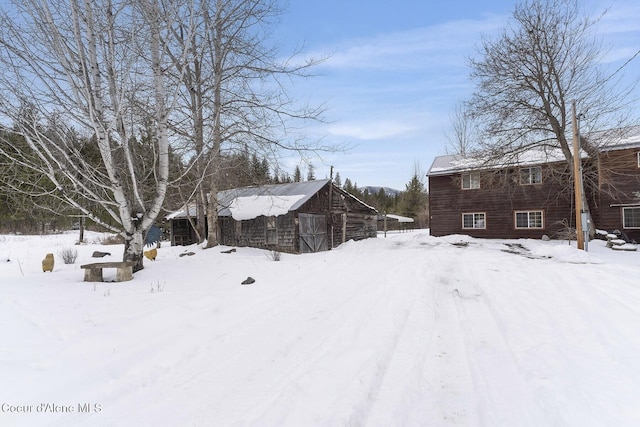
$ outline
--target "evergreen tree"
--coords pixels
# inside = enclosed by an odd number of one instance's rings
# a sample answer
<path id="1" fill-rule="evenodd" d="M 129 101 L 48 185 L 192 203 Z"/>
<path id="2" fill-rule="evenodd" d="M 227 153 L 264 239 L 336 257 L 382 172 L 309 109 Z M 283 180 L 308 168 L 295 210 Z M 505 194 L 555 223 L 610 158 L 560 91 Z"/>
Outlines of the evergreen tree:
<path id="1" fill-rule="evenodd" d="M 300 168 L 297 164 L 294 173 L 293 181 L 296 182 L 301 182 L 302 180 L 302 178 Z"/>
<path id="2" fill-rule="evenodd" d="M 353 194 L 353 186 L 351 180 L 348 178 L 346 178 L 343 189 L 347 192 L 351 194 Z"/>
<path id="3" fill-rule="evenodd" d="M 402 194 L 400 204 L 400 211 L 402 215 L 416 219 L 417 225 L 421 227 L 427 226 L 428 220 L 428 195 L 425 189 L 424 183 L 420 179 L 421 173 L 416 169 L 413 176 L 407 185 L 405 190 Z"/>
<path id="4" fill-rule="evenodd" d="M 271 180 L 270 170 L 268 162 L 266 158 L 263 158 L 260 165 L 260 176 L 263 180 L 263 182 L 270 182 Z"/>
<path id="5" fill-rule="evenodd" d="M 342 183 L 341 178 L 339 172 L 336 172 L 336 173 L 335 177 L 334 182 L 336 186 L 341 188 L 342 187 Z"/>
<path id="6" fill-rule="evenodd" d="M 387 212 L 388 207 L 387 206 L 387 200 L 388 198 L 384 188 L 381 187 L 376 195 L 375 202 L 374 200 L 374 205 L 378 210 L 380 212 Z"/>
<path id="7" fill-rule="evenodd" d="M 312 163 L 309 163 L 308 166 L 307 181 L 311 181 L 315 180 L 314 167 Z"/>
<path id="8" fill-rule="evenodd" d="M 251 166 L 250 175 L 252 179 L 253 183 L 258 183 L 260 179 L 261 165 L 256 153 L 252 154 Z"/>

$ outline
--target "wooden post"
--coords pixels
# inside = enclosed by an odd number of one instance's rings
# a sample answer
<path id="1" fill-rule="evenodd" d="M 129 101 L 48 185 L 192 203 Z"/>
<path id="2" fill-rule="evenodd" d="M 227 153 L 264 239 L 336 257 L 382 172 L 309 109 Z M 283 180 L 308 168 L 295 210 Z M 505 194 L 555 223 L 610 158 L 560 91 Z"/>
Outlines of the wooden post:
<path id="1" fill-rule="evenodd" d="M 384 236 L 386 239 L 387 235 L 387 215 L 385 211 L 384 213 Z"/>
<path id="2" fill-rule="evenodd" d="M 573 166 L 574 188 L 575 200 L 577 248 L 584 251 L 584 238 L 582 226 L 582 213 L 583 209 L 582 204 L 582 184 L 581 161 L 579 136 L 576 113 L 576 103 L 575 99 L 572 103 L 573 144 Z"/>
<path id="3" fill-rule="evenodd" d="M 347 223 L 347 214 L 346 212 L 342 214 L 342 218 L 343 222 L 342 227 L 342 243 L 345 243 L 346 239 Z"/>
<path id="4" fill-rule="evenodd" d="M 81 215 L 79 219 L 79 243 L 84 243 L 84 238 L 85 224 L 84 215 Z"/>

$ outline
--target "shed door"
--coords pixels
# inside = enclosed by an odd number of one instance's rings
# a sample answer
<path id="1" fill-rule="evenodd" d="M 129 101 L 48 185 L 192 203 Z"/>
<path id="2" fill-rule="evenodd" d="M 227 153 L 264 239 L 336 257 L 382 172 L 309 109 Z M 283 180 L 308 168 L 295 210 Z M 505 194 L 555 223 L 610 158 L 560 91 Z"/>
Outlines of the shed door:
<path id="1" fill-rule="evenodd" d="M 327 234 L 326 219 L 324 215 L 303 214 L 299 214 L 300 253 L 309 253 L 327 250 Z"/>

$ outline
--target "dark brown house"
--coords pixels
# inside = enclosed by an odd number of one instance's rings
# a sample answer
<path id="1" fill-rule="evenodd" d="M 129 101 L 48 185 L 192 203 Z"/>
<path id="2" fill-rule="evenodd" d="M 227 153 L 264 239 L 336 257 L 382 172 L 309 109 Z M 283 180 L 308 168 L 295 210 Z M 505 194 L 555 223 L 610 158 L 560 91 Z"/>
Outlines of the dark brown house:
<path id="1" fill-rule="evenodd" d="M 533 155 L 529 154 L 524 158 L 498 167 L 488 168 L 476 159 L 467 159 L 454 155 L 436 157 L 428 173 L 431 234 L 435 236 L 462 234 L 486 238 L 539 238 L 545 235 L 552 237 L 560 235 L 566 228 L 575 226 L 574 198 L 571 184 L 558 180 L 559 172 L 566 172 L 565 162 L 556 155 Z M 610 231 L 618 230 L 640 242 L 640 138 L 634 138 L 602 150 L 597 160 L 598 190 L 587 195 L 594 228 Z"/>
<path id="2" fill-rule="evenodd" d="M 597 228 L 609 231 L 619 230 L 627 235 L 630 239 L 640 242 L 640 137 L 617 145 L 601 152 L 598 158 L 599 181 L 598 183 L 600 191 L 594 194 L 590 203 L 593 220 Z"/>
<path id="3" fill-rule="evenodd" d="M 274 250 L 290 253 L 307 253 L 331 249 L 348 240 L 358 240 L 377 236 L 377 211 L 335 185 L 329 180 L 315 180 L 296 183 L 280 184 L 247 187 L 229 190 L 218 193 L 219 241 L 222 245 L 233 246 L 247 246 Z M 195 243 L 195 233 L 189 221 L 188 213 L 195 222 L 195 210 L 192 206 L 189 213 L 186 209 L 173 213 L 167 217 L 171 224 L 171 245 L 186 245 Z"/>

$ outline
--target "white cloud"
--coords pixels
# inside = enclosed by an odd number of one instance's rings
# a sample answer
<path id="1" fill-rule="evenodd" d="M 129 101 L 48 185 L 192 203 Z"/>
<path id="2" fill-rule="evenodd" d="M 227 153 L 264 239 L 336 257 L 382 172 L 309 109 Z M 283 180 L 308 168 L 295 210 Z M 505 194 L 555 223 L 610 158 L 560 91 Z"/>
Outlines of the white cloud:
<path id="1" fill-rule="evenodd" d="M 422 68 L 432 65 L 436 66 L 452 63 L 460 63 L 463 59 L 462 55 L 468 54 L 483 34 L 493 33 L 504 23 L 505 17 L 501 16 L 491 15 L 482 20 L 465 20 L 453 21 L 434 26 L 414 29 L 400 32 L 381 34 L 371 38 L 363 39 L 356 39 L 334 49 L 334 54 L 325 62 L 324 66 L 332 68 L 364 68 L 383 69 Z"/>
<path id="2" fill-rule="evenodd" d="M 640 21 L 638 18 L 640 15 L 640 4 L 637 3 L 637 0 L 633 0 L 633 2 L 618 1 L 613 4 L 606 3 L 598 6 L 594 12 L 599 13 L 607 11 L 598 23 L 598 30 L 605 34 L 612 34 L 634 32 L 640 31 Z"/>
<path id="3" fill-rule="evenodd" d="M 328 133 L 335 136 L 339 136 L 353 138 L 360 140 L 376 140 L 397 137 L 412 133 L 418 128 L 412 122 L 386 121 L 371 121 L 369 122 L 352 123 L 347 122 L 328 126 Z"/>

